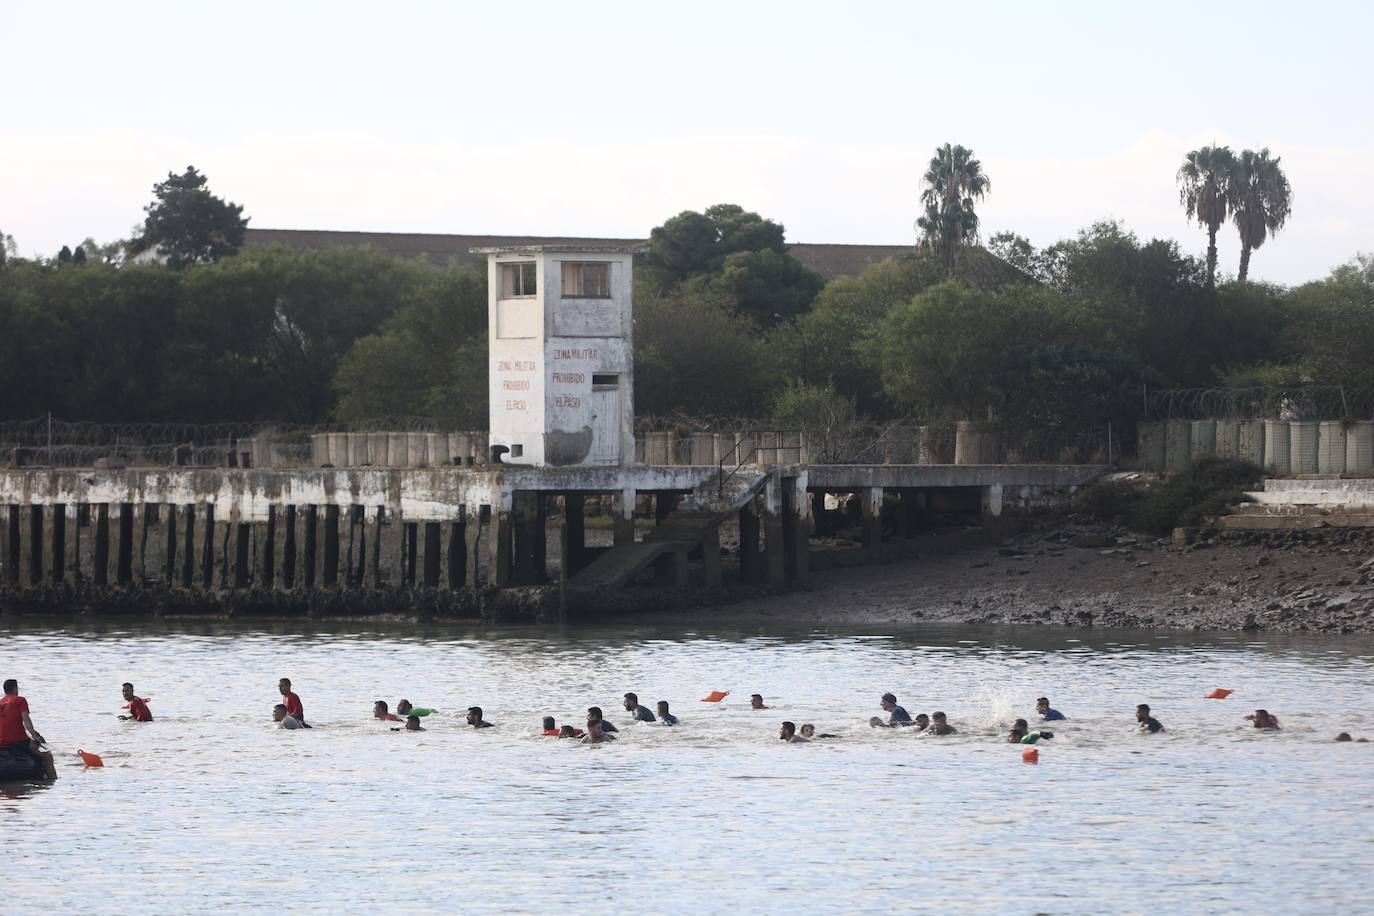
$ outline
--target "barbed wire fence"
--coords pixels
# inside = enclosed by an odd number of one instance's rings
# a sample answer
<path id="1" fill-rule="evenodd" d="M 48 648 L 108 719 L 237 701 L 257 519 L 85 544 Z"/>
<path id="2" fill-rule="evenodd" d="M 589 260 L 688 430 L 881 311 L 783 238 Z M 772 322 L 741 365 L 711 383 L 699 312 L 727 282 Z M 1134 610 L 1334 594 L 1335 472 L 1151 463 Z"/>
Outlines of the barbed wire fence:
<path id="1" fill-rule="evenodd" d="M 1374 388 L 1350 387 L 1335 385 L 1225 387 L 1153 390 L 1146 394 L 1146 419 L 1160 420 L 1177 419 L 1267 419 L 1318 420 L 1374 419 Z"/>

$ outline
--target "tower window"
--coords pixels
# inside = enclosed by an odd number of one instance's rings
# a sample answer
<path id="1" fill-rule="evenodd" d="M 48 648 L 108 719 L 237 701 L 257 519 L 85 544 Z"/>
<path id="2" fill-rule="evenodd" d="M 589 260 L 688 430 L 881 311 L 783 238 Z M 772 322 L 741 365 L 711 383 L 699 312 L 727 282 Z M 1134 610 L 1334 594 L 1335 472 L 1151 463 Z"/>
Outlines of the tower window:
<path id="1" fill-rule="evenodd" d="M 610 298 L 610 262 L 562 262 L 562 297 L 567 298 Z"/>
<path id="2" fill-rule="evenodd" d="M 502 298 L 511 298 L 532 297 L 536 295 L 536 262 L 514 262 L 502 264 Z"/>

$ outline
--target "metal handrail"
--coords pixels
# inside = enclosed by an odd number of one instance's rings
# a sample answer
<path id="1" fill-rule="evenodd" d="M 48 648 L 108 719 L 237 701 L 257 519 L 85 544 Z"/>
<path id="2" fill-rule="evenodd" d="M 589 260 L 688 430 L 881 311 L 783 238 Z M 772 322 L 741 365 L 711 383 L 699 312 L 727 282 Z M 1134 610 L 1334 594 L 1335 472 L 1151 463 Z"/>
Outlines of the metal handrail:
<path id="1" fill-rule="evenodd" d="M 727 476 L 725 469 L 725 465 L 730 456 L 736 453 L 745 442 L 741 438 L 730 451 L 726 453 L 718 463 L 718 496 L 723 500 L 726 483 L 731 479 L 762 450 L 766 448 L 773 451 L 797 451 L 797 463 L 800 463 L 804 444 L 790 445 L 763 446 L 756 443 L 745 456 L 741 458 Z"/>

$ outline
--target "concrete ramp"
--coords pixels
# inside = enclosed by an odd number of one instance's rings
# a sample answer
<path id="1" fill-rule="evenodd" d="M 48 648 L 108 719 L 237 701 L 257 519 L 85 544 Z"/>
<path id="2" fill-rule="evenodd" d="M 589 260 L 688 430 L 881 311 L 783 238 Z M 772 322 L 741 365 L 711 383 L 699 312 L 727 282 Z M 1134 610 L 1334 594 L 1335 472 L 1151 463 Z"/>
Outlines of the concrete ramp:
<path id="1" fill-rule="evenodd" d="M 674 543 L 661 541 L 646 541 L 617 546 L 604 553 L 569 581 L 569 586 L 578 589 L 606 589 L 623 587 L 662 556 L 672 553 L 678 547 Z"/>

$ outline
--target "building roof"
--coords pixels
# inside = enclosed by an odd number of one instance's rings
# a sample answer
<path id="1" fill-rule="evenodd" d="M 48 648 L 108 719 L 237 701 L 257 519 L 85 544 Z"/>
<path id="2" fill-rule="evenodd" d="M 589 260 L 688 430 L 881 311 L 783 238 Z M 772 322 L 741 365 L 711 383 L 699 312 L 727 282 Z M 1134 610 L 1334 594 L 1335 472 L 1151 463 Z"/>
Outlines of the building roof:
<path id="1" fill-rule="evenodd" d="M 440 267 L 452 262 L 462 265 L 475 264 L 484 259 L 486 250 L 532 249 L 580 251 L 611 250 L 641 250 L 648 244 L 646 239 L 394 233 L 247 228 L 245 246 L 277 246 L 301 249 L 366 246 L 401 257 L 424 257 Z M 856 275 L 871 264 L 912 252 L 909 245 L 875 245 L 796 243 L 789 245 L 789 252 L 803 264 L 827 279 Z"/>
<path id="2" fill-rule="evenodd" d="M 646 251 L 646 247 L 606 244 L 588 241 L 581 244 L 555 244 L 513 245 L 470 248 L 470 253 L 476 255 L 501 254 L 569 253 L 630 254 L 641 254 Z"/>

